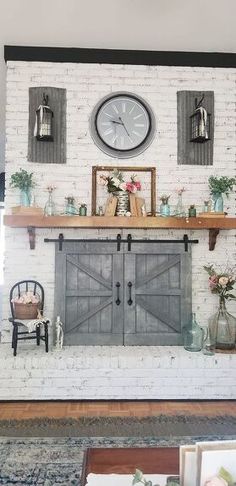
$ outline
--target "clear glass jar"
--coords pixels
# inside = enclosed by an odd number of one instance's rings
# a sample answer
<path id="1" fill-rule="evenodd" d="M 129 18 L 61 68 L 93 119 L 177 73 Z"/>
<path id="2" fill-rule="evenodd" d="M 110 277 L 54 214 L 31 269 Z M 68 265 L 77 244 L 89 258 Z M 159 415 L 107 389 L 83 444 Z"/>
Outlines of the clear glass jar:
<path id="1" fill-rule="evenodd" d="M 160 206 L 160 215 L 166 217 L 170 215 L 170 207 L 168 201 L 168 199 L 164 199 L 163 197 L 162 202 Z"/>
<path id="2" fill-rule="evenodd" d="M 211 356 L 213 356 L 215 353 L 215 339 L 210 330 L 209 325 L 205 330 L 205 335 L 203 343 L 203 347 L 202 351 L 204 355 Z"/>
<path id="3" fill-rule="evenodd" d="M 103 206 L 99 206 L 98 209 L 98 216 L 104 216 L 104 213 Z"/>
<path id="4" fill-rule="evenodd" d="M 56 208 L 52 198 L 52 192 L 49 192 L 48 200 L 47 201 L 44 208 L 44 215 L 47 216 L 52 216 L 56 214 Z"/>
<path id="5" fill-rule="evenodd" d="M 220 298 L 219 307 L 217 311 L 214 315 L 210 317 L 209 322 L 209 327 L 211 335 L 215 341 L 215 345 L 217 349 L 230 350 L 235 348 L 236 328 L 236 318 L 229 313 L 226 308 L 225 302 L 225 298 L 221 296 Z"/>
<path id="6" fill-rule="evenodd" d="M 203 212 L 210 212 L 211 208 L 211 202 L 210 200 L 206 200 L 204 201 Z"/>
<path id="7" fill-rule="evenodd" d="M 65 200 L 66 198 L 65 214 L 70 215 L 77 215 L 78 213 L 78 211 L 75 205 L 74 197 L 66 197 Z"/>
<path id="8" fill-rule="evenodd" d="M 194 313 L 193 312 L 192 317 L 190 322 L 183 330 L 184 344 L 184 348 L 188 351 L 196 352 L 201 350 L 203 346 L 204 332 L 203 328 L 199 326 L 199 325 L 196 320 L 196 314 Z"/>
<path id="9" fill-rule="evenodd" d="M 175 210 L 175 216 L 180 217 L 185 217 L 186 215 L 185 208 L 184 210 L 182 199 L 182 193 L 180 194 L 178 194 L 178 199 L 177 204 Z"/>

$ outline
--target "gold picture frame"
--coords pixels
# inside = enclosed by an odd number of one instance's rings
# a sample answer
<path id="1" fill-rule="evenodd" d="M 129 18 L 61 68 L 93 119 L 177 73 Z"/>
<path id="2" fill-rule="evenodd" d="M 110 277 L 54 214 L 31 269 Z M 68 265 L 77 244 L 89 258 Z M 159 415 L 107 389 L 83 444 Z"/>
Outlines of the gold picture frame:
<path id="1" fill-rule="evenodd" d="M 100 172 L 111 172 L 115 170 L 118 170 L 122 172 L 126 172 L 139 173 L 143 172 L 146 173 L 150 173 L 151 182 L 150 183 L 150 215 L 155 216 L 156 214 L 156 168 L 154 167 L 120 166 L 92 166 L 92 191 L 91 212 L 92 216 L 95 216 L 97 211 L 97 174 Z"/>

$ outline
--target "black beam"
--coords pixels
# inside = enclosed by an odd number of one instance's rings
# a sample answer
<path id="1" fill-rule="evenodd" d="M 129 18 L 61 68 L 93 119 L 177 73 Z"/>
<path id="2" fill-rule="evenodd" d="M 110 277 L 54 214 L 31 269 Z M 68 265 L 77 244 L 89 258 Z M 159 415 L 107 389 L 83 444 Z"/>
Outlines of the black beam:
<path id="1" fill-rule="evenodd" d="M 139 65 L 154 65 L 204 67 L 211 67 L 232 68 L 236 67 L 236 53 L 208 52 L 161 51 L 133 50 L 108 49 L 78 48 L 50 47 L 19 46 L 4 45 L 4 57 L 5 61 L 28 61 L 51 62 L 86 63 L 120 64 Z"/>

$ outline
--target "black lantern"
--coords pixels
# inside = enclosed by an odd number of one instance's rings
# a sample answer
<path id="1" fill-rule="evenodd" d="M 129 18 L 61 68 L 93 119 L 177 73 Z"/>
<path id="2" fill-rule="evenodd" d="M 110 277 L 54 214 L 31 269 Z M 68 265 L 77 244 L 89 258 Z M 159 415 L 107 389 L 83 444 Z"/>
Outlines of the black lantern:
<path id="1" fill-rule="evenodd" d="M 202 143 L 207 142 L 210 138 L 210 119 L 211 115 L 207 111 L 202 105 L 204 98 L 204 94 L 198 103 L 195 97 L 195 109 L 194 113 L 190 117 L 190 142 Z"/>
<path id="2" fill-rule="evenodd" d="M 48 104 L 48 97 L 44 92 L 43 96 L 43 100 L 42 103 L 38 108 L 36 111 L 36 121 L 35 125 L 34 134 L 39 141 L 53 141 L 52 129 L 52 125 L 53 113 L 51 109 Z"/>

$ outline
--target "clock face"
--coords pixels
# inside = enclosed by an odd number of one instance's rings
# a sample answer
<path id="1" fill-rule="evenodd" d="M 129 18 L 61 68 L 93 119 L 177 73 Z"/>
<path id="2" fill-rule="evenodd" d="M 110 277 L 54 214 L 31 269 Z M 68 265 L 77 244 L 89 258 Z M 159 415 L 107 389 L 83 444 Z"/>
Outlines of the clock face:
<path id="1" fill-rule="evenodd" d="M 155 129 L 154 115 L 146 102 L 140 97 L 127 93 L 117 93 L 104 98 L 97 104 L 93 112 L 90 122 L 90 127 L 92 136 L 96 144 L 105 152 L 110 155 L 122 158 L 131 157 L 143 152 L 151 142 L 153 138 Z"/>

